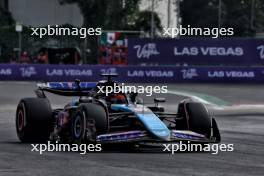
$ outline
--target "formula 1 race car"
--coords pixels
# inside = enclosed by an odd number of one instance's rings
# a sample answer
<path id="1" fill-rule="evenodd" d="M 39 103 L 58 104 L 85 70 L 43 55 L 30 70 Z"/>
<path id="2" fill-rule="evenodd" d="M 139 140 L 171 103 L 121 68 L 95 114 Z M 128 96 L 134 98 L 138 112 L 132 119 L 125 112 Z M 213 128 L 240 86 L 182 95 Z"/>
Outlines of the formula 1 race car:
<path id="1" fill-rule="evenodd" d="M 77 80 L 74 82 L 58 82 L 38 83 L 38 88 L 35 92 L 37 96 L 36 98 L 25 98 L 20 101 L 17 107 L 16 116 L 16 128 L 19 139 L 23 142 L 33 142 L 50 140 L 54 141 L 72 143 L 121 143 L 160 142 L 164 143 L 168 142 L 187 141 L 201 143 L 218 143 L 221 139 L 219 130 L 215 119 L 210 117 L 206 108 L 203 104 L 186 99 L 179 103 L 177 113 L 173 113 L 165 112 L 165 108 L 159 105 L 166 100 L 164 98 L 154 98 L 154 105 L 150 106 L 145 105 L 135 92 L 125 93 L 114 93 L 107 95 L 103 93 L 98 93 L 98 86 L 110 86 L 116 83 L 112 78 L 116 74 L 105 74 L 109 79 L 97 82 L 81 82 Z M 60 109 L 52 109 L 50 103 L 44 92 L 48 92 L 60 95 L 78 97 L 73 99 L 72 101 Z"/>

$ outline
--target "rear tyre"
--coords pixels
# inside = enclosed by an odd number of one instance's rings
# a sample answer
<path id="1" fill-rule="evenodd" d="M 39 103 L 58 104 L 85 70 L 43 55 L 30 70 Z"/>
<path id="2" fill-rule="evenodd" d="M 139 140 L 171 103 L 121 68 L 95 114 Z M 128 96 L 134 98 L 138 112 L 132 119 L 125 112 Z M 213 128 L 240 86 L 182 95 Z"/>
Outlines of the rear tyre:
<path id="1" fill-rule="evenodd" d="M 74 116 L 73 116 L 71 125 L 72 141 L 74 143 L 81 143 L 86 142 L 87 139 L 88 141 L 87 128 L 88 124 L 87 120 L 88 120 L 87 116 L 83 110 L 81 109 L 79 109 Z M 95 131 L 93 135 L 95 136 Z M 88 137 L 92 137 L 91 135 Z"/>
<path id="2" fill-rule="evenodd" d="M 21 142 L 44 142 L 48 139 L 50 134 L 52 130 L 52 109 L 49 102 L 46 98 L 23 98 L 19 103 L 17 107 L 16 116 L 16 129 L 17 135 Z"/>
<path id="3" fill-rule="evenodd" d="M 73 141 L 74 143 L 95 142 L 96 142 L 96 136 L 102 134 L 104 134 L 108 132 L 108 118 L 107 113 L 104 108 L 104 107 L 96 103 L 84 103 L 86 104 L 81 104 L 78 108 L 72 119 L 72 124 L 71 128 Z"/>

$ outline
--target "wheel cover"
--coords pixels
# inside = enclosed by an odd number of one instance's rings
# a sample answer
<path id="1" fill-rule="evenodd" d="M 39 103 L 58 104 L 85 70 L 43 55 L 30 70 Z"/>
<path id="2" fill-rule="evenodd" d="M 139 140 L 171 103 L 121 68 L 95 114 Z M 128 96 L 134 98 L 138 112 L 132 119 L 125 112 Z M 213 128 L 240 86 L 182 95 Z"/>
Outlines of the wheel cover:
<path id="1" fill-rule="evenodd" d="M 19 110 L 17 119 L 18 121 L 18 130 L 21 131 L 22 131 L 24 126 L 25 120 L 24 114 L 22 110 Z"/>
<path id="2" fill-rule="evenodd" d="M 77 115 L 74 122 L 74 134 L 76 138 L 80 138 L 80 137 L 82 133 L 81 120 L 81 116 L 79 115 Z"/>

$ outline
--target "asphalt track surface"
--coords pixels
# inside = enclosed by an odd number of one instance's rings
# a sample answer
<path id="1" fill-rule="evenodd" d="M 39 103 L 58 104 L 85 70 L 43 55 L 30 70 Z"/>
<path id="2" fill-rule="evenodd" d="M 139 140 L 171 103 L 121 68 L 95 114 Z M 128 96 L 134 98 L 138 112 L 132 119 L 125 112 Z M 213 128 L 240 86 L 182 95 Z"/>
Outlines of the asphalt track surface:
<path id="1" fill-rule="evenodd" d="M 15 132 L 15 114 L 16 106 L 20 98 L 34 96 L 35 83 L 23 82 L 0 82 L 0 175 L 6 176 L 15 175 L 31 176 L 44 175 L 61 175 L 65 176 L 92 175 L 124 175 L 128 176 L 133 175 L 137 176 L 146 175 L 217 175 L 237 175 L 241 176 L 246 175 L 263 175 L 264 171 L 264 85 L 228 84 L 171 84 L 167 87 L 173 91 L 183 90 L 207 95 L 217 97 L 229 104 L 224 106 L 207 105 L 212 115 L 214 115 L 218 123 L 222 136 L 222 143 L 230 143 L 234 144 L 234 152 L 221 152 L 216 155 L 204 152 L 194 153 L 179 152 L 174 154 L 166 153 L 162 152 L 162 149 L 140 149 L 132 151 L 127 151 L 113 150 L 97 153 L 89 153 L 82 155 L 76 152 L 48 152 L 41 155 L 36 152 L 31 152 L 31 148 L 30 144 L 21 144 L 18 139 Z M 171 111 L 176 111 L 176 104 L 184 97 L 173 94 L 163 95 L 168 99 L 165 105 Z M 54 106 L 59 106 L 65 104 L 69 99 L 57 96 L 50 96 Z M 152 101 L 153 97 L 149 98 L 145 101 Z"/>

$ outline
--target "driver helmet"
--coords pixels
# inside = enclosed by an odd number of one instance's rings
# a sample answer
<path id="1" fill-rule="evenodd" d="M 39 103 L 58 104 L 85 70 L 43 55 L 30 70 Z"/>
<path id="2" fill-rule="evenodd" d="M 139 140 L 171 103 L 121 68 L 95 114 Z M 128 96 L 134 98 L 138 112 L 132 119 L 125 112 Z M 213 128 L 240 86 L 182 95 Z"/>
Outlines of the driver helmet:
<path id="1" fill-rule="evenodd" d="M 126 99 L 125 95 L 121 94 L 112 94 L 108 96 L 107 95 L 106 100 L 107 102 L 113 104 L 126 104 Z"/>

